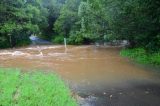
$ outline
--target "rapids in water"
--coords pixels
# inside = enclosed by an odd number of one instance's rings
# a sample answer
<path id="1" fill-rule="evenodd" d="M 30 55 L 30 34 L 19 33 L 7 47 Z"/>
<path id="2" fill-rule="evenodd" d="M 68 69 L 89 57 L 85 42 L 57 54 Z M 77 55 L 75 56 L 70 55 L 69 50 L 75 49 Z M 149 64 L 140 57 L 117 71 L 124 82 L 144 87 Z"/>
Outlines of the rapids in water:
<path id="1" fill-rule="evenodd" d="M 123 58 L 119 56 L 119 52 L 121 48 L 112 47 L 108 47 L 82 46 L 67 46 L 67 51 L 64 46 L 59 45 L 55 46 L 49 45 L 51 46 L 33 46 L 21 48 L 14 49 L 0 50 L 0 67 L 7 67 L 20 68 L 24 71 L 37 70 L 42 70 L 48 72 L 54 72 L 61 76 L 70 87 L 72 91 L 79 95 L 78 97 L 79 103 L 83 106 L 158 106 L 160 103 L 160 78 L 159 72 L 152 71 L 149 69 L 142 67 L 130 62 L 128 59 Z"/>

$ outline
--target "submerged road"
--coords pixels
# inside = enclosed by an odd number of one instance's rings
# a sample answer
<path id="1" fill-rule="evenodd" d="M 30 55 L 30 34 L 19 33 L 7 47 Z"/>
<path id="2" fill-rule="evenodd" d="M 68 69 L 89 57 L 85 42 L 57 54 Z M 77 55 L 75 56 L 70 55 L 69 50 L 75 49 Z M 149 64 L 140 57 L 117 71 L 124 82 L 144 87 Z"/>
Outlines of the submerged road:
<path id="1" fill-rule="evenodd" d="M 129 60 L 121 57 L 119 55 L 120 48 L 112 47 L 106 47 L 84 46 L 67 46 L 67 49 L 60 45 L 55 46 L 51 45 L 45 46 L 32 46 L 23 48 L 0 50 L 0 67 L 10 67 L 21 68 L 25 71 L 36 70 L 41 70 L 49 72 L 54 72 L 60 75 L 70 87 L 73 93 L 73 95 L 78 101 L 81 106 L 160 106 L 160 69 L 154 70 L 143 67 L 130 62 Z"/>

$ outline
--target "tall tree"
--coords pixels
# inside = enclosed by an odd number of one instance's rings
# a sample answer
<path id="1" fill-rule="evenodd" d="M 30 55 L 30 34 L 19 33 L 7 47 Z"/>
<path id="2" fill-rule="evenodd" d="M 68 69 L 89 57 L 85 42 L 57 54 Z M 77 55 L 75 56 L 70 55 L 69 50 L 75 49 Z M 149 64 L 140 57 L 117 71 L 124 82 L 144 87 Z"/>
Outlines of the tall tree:
<path id="1" fill-rule="evenodd" d="M 38 26 L 36 24 L 32 24 L 31 19 L 32 19 L 31 14 L 31 13 L 26 10 L 30 8 L 27 8 L 28 6 L 24 0 L 18 0 L 14 1 L 10 0 L 1 0 L 0 3 L 0 9 L 1 13 L 0 18 L 1 22 L 0 23 L 0 39 L 1 41 L 0 46 L 3 47 L 8 46 L 6 47 L 11 47 L 15 46 L 18 42 L 20 43 L 22 41 L 26 41 L 27 38 L 28 40 L 28 35 L 31 33 L 38 31 Z"/>

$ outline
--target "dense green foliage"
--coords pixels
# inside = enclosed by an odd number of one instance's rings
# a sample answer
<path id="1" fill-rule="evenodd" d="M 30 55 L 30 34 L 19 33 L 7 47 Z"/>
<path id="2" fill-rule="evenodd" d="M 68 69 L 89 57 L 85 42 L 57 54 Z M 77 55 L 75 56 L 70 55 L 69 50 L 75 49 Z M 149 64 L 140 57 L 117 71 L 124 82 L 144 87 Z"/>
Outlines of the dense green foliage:
<path id="1" fill-rule="evenodd" d="M 29 40 L 28 35 L 35 32 L 38 32 L 39 29 L 37 24 L 35 23 L 34 25 L 34 22 L 37 15 L 37 18 L 40 13 L 40 10 L 34 6 L 32 5 L 34 4 L 27 2 L 22 1 L 24 0 L 18 0 L 14 1 L 10 0 L 1 0 L 0 3 L 0 38 L 0 46 L 1 48 L 6 47 L 12 47 L 17 45 L 17 44 L 21 45 L 21 42 L 25 40 Z M 22 43 L 26 43 L 28 42 L 24 42 Z"/>
<path id="2" fill-rule="evenodd" d="M 55 44 L 63 44 L 64 42 L 64 36 L 60 35 L 62 36 L 58 35 L 60 36 L 54 36 L 56 37 L 52 38 L 52 43 Z"/>
<path id="3" fill-rule="evenodd" d="M 30 43 L 29 36 L 32 34 L 39 36 L 46 35 L 46 33 L 49 34 L 50 30 L 52 31 L 51 24 L 53 27 L 54 20 L 55 22 L 55 17 L 57 17 L 58 8 L 61 7 L 56 3 L 59 1 L 60 3 L 63 1 L 58 0 L 14 0 L 0 0 L 0 48 L 11 47 L 25 45 Z M 45 38 L 49 38 L 48 35 Z"/>
<path id="4" fill-rule="evenodd" d="M 141 47 L 145 48 L 149 52 L 158 52 L 160 49 L 160 0 L 13 0 L 1 0 L 0 3 L 0 47 L 12 47 L 17 45 L 21 39 L 27 39 L 31 34 L 35 34 L 44 38 L 50 40 L 54 42 L 61 43 L 62 36 L 67 38 L 69 44 L 88 44 L 99 40 L 103 41 L 122 40 L 128 40 L 130 44 L 130 47 Z"/>
<path id="5" fill-rule="evenodd" d="M 133 49 L 125 49 L 121 51 L 121 55 L 125 57 L 128 57 L 133 60 L 139 63 L 145 64 L 160 65 L 160 52 L 158 53 L 152 53 L 154 54 L 147 53 L 145 49 L 141 48 L 135 48 Z"/>
<path id="6" fill-rule="evenodd" d="M 129 41 L 130 45 L 130 47 L 143 47 L 147 50 L 152 52 L 153 51 L 159 51 L 160 47 L 160 1 L 156 0 L 119 0 L 121 1 L 115 0 L 66 0 L 65 4 L 63 6 L 60 11 L 60 15 L 54 24 L 55 28 L 55 30 L 59 32 L 60 34 L 68 37 L 69 39 L 73 44 L 86 43 L 84 40 L 88 42 L 92 42 L 96 40 L 101 40 L 99 39 L 106 41 L 115 40 L 117 39 L 122 40 L 124 39 Z"/>
<path id="7" fill-rule="evenodd" d="M 77 106 L 77 105 L 73 98 L 71 98 L 69 90 L 64 84 L 56 75 L 50 74 L 46 74 L 38 72 L 30 73 L 21 73 L 19 70 L 15 69 L 0 69 L 0 105 L 3 106 L 47 106 Z"/>

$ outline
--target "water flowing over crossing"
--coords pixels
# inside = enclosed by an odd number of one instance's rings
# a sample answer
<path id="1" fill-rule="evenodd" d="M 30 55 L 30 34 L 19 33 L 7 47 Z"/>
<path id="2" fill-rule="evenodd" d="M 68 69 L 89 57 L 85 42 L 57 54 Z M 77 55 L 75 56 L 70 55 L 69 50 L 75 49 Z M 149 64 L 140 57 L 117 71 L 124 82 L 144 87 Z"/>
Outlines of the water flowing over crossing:
<path id="1" fill-rule="evenodd" d="M 127 89 L 130 87 L 148 84 L 155 84 L 159 85 L 160 81 L 159 77 L 155 72 L 149 71 L 141 67 L 139 67 L 132 63 L 127 59 L 120 57 L 119 54 L 120 48 L 112 47 L 104 48 L 93 46 L 67 46 L 67 52 L 64 45 L 59 45 L 55 46 L 29 46 L 31 47 L 13 49 L 3 50 L 0 51 L 0 67 L 10 67 L 21 68 L 25 71 L 36 70 L 42 70 L 47 71 L 54 72 L 60 75 L 70 86 L 73 91 L 78 92 L 81 96 L 86 95 L 102 96 L 107 95 L 107 97 L 111 97 L 115 95 L 114 89 L 118 89 L 118 91 L 116 90 L 116 94 L 123 94 L 123 89 Z M 132 90 L 125 90 L 129 93 L 132 93 Z M 146 90 L 144 94 L 151 91 Z M 91 96 L 94 101 L 95 98 Z M 159 103 L 156 100 L 155 103 Z"/>

